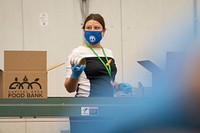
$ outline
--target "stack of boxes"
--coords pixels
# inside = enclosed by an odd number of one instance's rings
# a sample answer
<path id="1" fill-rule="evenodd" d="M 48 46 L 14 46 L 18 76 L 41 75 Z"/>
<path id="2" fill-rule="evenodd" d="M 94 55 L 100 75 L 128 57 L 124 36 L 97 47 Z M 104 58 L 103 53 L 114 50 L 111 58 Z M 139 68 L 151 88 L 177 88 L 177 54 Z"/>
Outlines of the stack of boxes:
<path id="1" fill-rule="evenodd" d="M 47 52 L 45 51 L 4 51 L 4 71 L 0 69 L 0 98 L 47 98 Z"/>

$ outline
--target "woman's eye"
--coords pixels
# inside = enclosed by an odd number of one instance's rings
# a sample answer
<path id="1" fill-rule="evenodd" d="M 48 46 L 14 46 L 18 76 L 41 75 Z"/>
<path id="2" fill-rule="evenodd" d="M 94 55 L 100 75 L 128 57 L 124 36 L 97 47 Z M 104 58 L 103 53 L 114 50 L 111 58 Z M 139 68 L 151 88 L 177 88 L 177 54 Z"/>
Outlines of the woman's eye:
<path id="1" fill-rule="evenodd" d="M 91 27 L 87 27 L 84 29 L 90 30 L 93 28 Z"/>
<path id="2" fill-rule="evenodd" d="M 95 30 L 99 30 L 101 28 L 99 27 L 94 27 Z"/>
<path id="3" fill-rule="evenodd" d="M 86 25 L 85 30 L 101 30 L 101 27 L 97 26 L 91 27 L 93 26 L 87 26 Z"/>

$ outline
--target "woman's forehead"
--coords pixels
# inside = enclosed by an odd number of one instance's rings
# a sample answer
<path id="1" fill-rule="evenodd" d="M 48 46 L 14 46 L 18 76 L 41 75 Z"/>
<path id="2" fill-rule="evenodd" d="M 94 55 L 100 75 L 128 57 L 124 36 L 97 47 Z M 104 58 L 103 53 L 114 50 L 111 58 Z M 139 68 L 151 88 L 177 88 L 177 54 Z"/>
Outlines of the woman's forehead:
<path id="1" fill-rule="evenodd" d="M 88 25 L 92 25 L 101 26 L 102 28 L 102 26 L 98 21 L 94 20 L 90 20 L 86 22 L 86 27 Z"/>

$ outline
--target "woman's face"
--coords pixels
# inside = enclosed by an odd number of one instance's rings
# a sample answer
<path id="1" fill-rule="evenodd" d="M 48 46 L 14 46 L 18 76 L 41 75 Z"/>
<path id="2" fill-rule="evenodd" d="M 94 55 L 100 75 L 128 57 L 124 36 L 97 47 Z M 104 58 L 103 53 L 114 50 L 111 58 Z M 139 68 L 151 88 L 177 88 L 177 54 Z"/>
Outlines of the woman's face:
<path id="1" fill-rule="evenodd" d="M 90 20 L 86 22 L 84 26 L 85 27 L 84 30 L 84 34 L 85 38 L 91 45 L 95 45 L 99 47 L 100 46 L 100 42 L 105 33 L 105 29 L 103 29 L 103 26 L 98 21 L 94 20 Z"/>
<path id="2" fill-rule="evenodd" d="M 85 28 L 84 30 L 88 31 L 86 30 L 99 31 L 103 31 L 103 27 L 98 21 L 94 20 L 89 20 L 87 23 L 86 21 Z"/>

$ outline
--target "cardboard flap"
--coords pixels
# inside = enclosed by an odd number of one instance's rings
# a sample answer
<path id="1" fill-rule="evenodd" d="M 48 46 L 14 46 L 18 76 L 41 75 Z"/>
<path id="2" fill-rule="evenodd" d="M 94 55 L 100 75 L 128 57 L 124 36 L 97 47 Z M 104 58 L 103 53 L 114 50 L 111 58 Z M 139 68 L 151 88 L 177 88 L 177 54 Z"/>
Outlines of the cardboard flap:
<path id="1" fill-rule="evenodd" d="M 47 67 L 47 52 L 45 51 L 4 51 L 4 71 L 46 71 Z"/>

